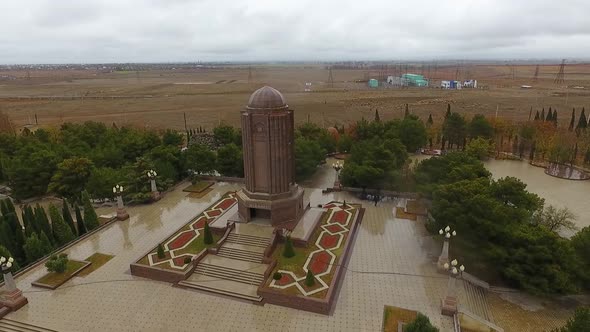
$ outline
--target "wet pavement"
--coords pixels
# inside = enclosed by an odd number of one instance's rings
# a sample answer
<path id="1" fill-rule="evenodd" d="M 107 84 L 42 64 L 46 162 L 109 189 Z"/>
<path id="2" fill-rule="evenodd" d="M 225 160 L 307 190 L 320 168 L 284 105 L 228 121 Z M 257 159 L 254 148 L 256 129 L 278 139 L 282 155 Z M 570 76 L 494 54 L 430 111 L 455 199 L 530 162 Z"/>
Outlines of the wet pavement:
<path id="1" fill-rule="evenodd" d="M 173 233 L 229 190 L 240 189 L 237 185 L 221 183 L 215 185 L 212 192 L 200 199 L 187 197 L 187 193 L 181 191 L 184 185 L 167 194 L 158 203 L 128 208 L 131 219 L 112 224 L 66 251 L 72 259 L 83 259 L 97 252 L 116 255 L 111 261 L 84 278 L 75 277 L 55 291 L 44 290 L 30 286 L 31 282 L 45 274 L 45 267 L 40 266 L 18 278 L 17 283 L 29 300 L 29 305 L 14 313 L 9 314 L 7 318 L 61 331 L 293 331 L 377 331 L 381 329 L 384 305 L 392 305 L 422 312 L 443 331 L 450 331 L 452 327 L 451 319 L 440 314 L 440 300 L 446 291 L 447 279 L 437 274 L 435 266 L 425 248 L 432 247 L 432 241 L 423 226 L 415 221 L 393 218 L 394 201 L 381 203 L 376 207 L 368 202 L 362 202 L 345 193 L 322 194 L 320 189 L 334 182 L 335 172 L 328 163 L 321 168 L 312 181 L 306 184 L 306 197 L 313 206 L 334 200 L 363 203 L 367 210 L 358 233 L 334 313 L 328 316 L 272 305 L 261 306 L 200 292 L 172 287 L 169 283 L 159 282 L 130 275 L 129 264 L 135 262 L 160 241 Z M 109 209 L 102 209 L 99 214 L 110 213 Z"/>

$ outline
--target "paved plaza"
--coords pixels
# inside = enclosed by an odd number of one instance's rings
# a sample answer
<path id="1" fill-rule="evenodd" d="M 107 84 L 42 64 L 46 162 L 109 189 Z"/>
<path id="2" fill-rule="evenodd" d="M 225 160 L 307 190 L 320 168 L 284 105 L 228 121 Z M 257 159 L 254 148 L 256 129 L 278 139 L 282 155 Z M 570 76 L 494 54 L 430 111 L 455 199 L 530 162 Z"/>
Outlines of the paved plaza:
<path id="1" fill-rule="evenodd" d="M 31 283 L 47 271 L 42 265 L 18 278 L 17 283 L 29 300 L 29 305 L 16 312 L 9 314 L 7 318 L 60 331 L 329 331 L 380 331 L 384 305 L 393 305 L 423 312 L 443 331 L 452 330 L 452 319 L 440 314 L 440 300 L 444 295 L 448 279 L 436 273 L 435 266 L 427 253 L 432 244 L 423 226 L 414 221 L 394 218 L 395 201 L 382 202 L 376 208 L 368 202 L 362 202 L 345 193 L 322 194 L 321 189 L 334 180 L 334 172 L 328 164 L 323 166 L 314 179 L 306 184 L 306 198 L 314 206 L 334 200 L 365 204 L 366 212 L 359 231 L 334 313 L 328 316 L 267 304 L 262 306 L 201 292 L 173 287 L 169 284 L 132 276 L 129 270 L 129 264 L 136 261 L 163 239 L 169 236 L 229 191 L 240 189 L 237 185 L 220 183 L 215 185 L 212 192 L 200 199 L 188 197 L 181 189 L 188 184 L 182 184 L 154 204 L 127 208 L 131 218 L 121 222 L 116 222 L 67 250 L 71 259 L 83 259 L 97 252 L 115 255 L 112 260 L 86 277 L 76 277 L 54 291 L 32 287 Z M 109 209 L 101 209 L 98 213 L 111 213 Z"/>

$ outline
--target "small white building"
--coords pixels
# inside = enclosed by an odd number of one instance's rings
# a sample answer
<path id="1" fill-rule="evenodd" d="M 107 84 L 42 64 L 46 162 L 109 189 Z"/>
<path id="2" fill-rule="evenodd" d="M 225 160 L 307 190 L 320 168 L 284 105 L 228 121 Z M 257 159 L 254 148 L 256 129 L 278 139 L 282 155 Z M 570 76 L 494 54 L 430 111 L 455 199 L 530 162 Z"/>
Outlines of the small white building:
<path id="1" fill-rule="evenodd" d="M 442 80 L 440 84 L 440 87 L 444 89 L 450 89 L 451 87 L 451 81 L 446 80 Z"/>

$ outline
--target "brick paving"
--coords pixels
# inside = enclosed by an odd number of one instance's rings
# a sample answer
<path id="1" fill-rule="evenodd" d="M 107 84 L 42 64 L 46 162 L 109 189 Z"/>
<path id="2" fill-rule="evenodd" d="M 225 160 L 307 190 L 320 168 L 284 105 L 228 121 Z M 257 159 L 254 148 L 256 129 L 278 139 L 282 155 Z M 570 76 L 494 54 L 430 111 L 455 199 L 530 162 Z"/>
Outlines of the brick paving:
<path id="1" fill-rule="evenodd" d="M 307 331 L 379 331 L 382 323 L 383 305 L 392 305 L 422 312 L 430 317 L 431 321 L 445 331 L 451 331 L 451 319 L 439 314 L 440 300 L 444 295 L 447 280 L 436 274 L 434 265 L 424 249 L 432 244 L 422 226 L 417 222 L 395 218 L 392 213 L 395 202 L 383 203 L 375 207 L 365 201 L 366 212 L 360 228 L 334 313 L 328 316 L 272 305 L 259 306 L 209 294 L 172 287 L 170 284 L 132 276 L 129 271 L 129 264 L 136 261 L 163 239 L 172 234 L 194 217 L 195 210 L 202 211 L 228 191 L 240 189 L 237 185 L 217 184 L 211 193 L 200 199 L 188 197 L 179 189 L 166 194 L 158 203 L 128 208 L 131 219 L 115 223 L 66 251 L 72 259 L 83 259 L 96 252 L 115 255 L 108 263 L 84 278 L 74 278 L 54 292 L 31 287 L 31 282 L 45 273 L 45 267 L 41 266 L 18 278 L 17 283 L 29 300 L 29 305 L 14 313 L 9 314 L 7 318 L 61 331 Z M 360 202 L 350 195 L 343 193 L 322 195 L 321 190 L 306 188 L 306 197 L 314 206 L 332 201 Z M 333 176 L 333 170 L 325 168 L 321 172 Z M 103 209 L 99 214 L 113 212 Z"/>

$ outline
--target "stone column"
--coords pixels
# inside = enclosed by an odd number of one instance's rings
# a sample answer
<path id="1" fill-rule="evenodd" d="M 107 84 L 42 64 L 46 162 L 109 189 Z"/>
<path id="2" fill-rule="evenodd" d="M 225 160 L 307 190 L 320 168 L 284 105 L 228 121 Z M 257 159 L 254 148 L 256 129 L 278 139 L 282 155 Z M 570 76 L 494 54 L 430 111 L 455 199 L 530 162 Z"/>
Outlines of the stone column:
<path id="1" fill-rule="evenodd" d="M 157 189 L 155 178 L 151 178 L 153 179 L 150 179 L 151 189 L 152 194 L 152 198 L 155 202 L 156 201 L 160 199 L 160 193 Z"/>
<path id="2" fill-rule="evenodd" d="M 449 254 L 449 239 L 445 238 L 443 245 L 442 251 L 438 259 L 437 266 L 439 272 L 447 271 L 445 270 L 444 265 L 445 263 L 449 264 L 449 258 L 448 260 Z"/>
<path id="3" fill-rule="evenodd" d="M 444 300 L 442 302 L 442 307 L 441 312 L 443 315 L 452 316 L 456 314 L 457 312 L 458 301 L 457 296 L 456 287 L 457 277 L 451 273 L 449 277 L 447 293 Z"/>

